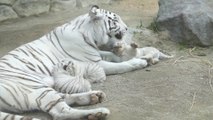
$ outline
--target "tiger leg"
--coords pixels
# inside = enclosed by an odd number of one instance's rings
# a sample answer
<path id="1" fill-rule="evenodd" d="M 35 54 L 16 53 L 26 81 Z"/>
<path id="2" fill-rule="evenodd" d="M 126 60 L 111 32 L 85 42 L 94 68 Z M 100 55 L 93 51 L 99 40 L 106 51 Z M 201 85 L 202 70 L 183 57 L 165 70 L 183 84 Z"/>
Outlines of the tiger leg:
<path id="1" fill-rule="evenodd" d="M 94 120 L 101 119 L 105 117 L 110 113 L 108 109 L 106 108 L 101 108 L 86 110 L 82 110 L 71 108 L 57 92 L 50 88 L 43 88 L 38 90 L 37 90 L 31 94 L 30 99 L 31 97 L 31 103 L 34 103 L 34 107 L 36 107 L 40 110 L 47 112 L 52 116 L 54 120 L 75 119 L 83 119 Z"/>
<path id="2" fill-rule="evenodd" d="M 66 119 L 77 120 L 81 119 L 84 120 L 97 120 L 104 119 L 108 114 L 109 116 L 110 112 L 107 108 L 99 108 L 87 110 L 84 110 L 74 109 L 70 107 L 64 102 L 61 102 L 56 105 L 50 110 L 49 114 L 52 115 L 53 119 L 54 120 L 62 120 Z"/>
<path id="3" fill-rule="evenodd" d="M 133 58 L 127 61 L 116 63 L 105 61 L 102 60 L 98 62 L 98 63 L 104 70 L 107 76 L 108 75 L 117 74 L 122 73 L 129 72 L 134 70 L 141 69 L 147 66 L 147 61 L 142 59 L 137 58 Z"/>
<path id="4" fill-rule="evenodd" d="M 147 54 L 143 56 L 141 56 L 138 58 L 149 60 L 153 58 L 153 55 L 151 54 Z"/>
<path id="5" fill-rule="evenodd" d="M 65 94 L 61 93 L 62 99 L 63 97 L 65 101 L 68 105 L 72 106 L 73 105 L 91 105 L 103 102 L 106 98 L 106 96 L 104 92 L 100 91 L 90 91 L 88 92 L 81 93 L 69 94 Z"/>
<path id="6" fill-rule="evenodd" d="M 28 116 L 24 116 L 12 114 L 3 112 L 0 112 L 0 120 L 39 120 L 41 119 L 33 118 Z"/>
<path id="7" fill-rule="evenodd" d="M 122 61 L 121 57 L 118 56 L 111 52 L 107 51 L 99 51 L 99 53 L 101 56 L 102 60 L 110 62 L 122 62 Z"/>

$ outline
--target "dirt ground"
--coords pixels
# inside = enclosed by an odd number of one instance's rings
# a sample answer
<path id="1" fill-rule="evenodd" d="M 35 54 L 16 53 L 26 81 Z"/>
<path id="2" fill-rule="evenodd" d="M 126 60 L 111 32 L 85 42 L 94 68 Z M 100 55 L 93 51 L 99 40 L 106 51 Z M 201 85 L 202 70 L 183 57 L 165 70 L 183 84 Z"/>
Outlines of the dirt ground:
<path id="1" fill-rule="evenodd" d="M 110 109 L 111 113 L 107 120 L 213 120 L 213 56 L 213 47 L 203 48 L 198 47 L 190 48 L 171 42 L 165 33 L 140 32 L 135 34 L 133 39 L 142 46 L 153 46 L 170 54 L 176 55 L 173 59 L 165 60 L 155 65 L 150 66 L 144 69 L 139 70 L 123 74 L 108 76 L 106 81 L 101 84 L 94 84 L 92 89 L 103 90 L 107 95 L 107 100 L 101 104 L 83 107 L 84 109 L 89 108 L 106 107 Z M 64 23 L 72 19 L 77 16 L 87 12 L 87 8 L 79 9 L 47 14 L 5 22 L 0 24 L 0 56 L 3 56 L 4 54 L 20 45 L 38 38 L 54 28 L 55 27 Z M 101 7 L 112 11 L 118 13 L 129 26 L 134 28 L 142 26 L 141 24 L 146 27 L 150 24 L 157 13 L 158 9 L 157 0 L 123 0 L 111 5 L 100 5 Z M 51 119 L 49 116 L 43 113 L 29 113 L 26 115 L 31 115 L 46 119 Z"/>

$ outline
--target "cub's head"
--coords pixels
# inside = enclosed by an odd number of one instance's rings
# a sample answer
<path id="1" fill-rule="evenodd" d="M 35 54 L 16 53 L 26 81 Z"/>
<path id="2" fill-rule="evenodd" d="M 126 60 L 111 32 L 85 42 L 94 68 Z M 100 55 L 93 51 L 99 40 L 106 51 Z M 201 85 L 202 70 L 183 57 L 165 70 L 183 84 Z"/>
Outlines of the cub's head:
<path id="1" fill-rule="evenodd" d="M 138 51 L 137 48 L 138 48 L 138 44 L 134 42 L 133 41 L 130 45 L 121 43 L 117 43 L 113 48 L 112 52 L 116 55 L 121 57 L 124 56 L 129 57 L 133 57 L 131 58 L 135 57 Z"/>
<path id="2" fill-rule="evenodd" d="M 90 11 L 89 14 L 91 20 L 89 21 L 94 24 L 94 28 L 93 28 L 95 32 L 94 36 L 96 44 L 101 50 L 106 50 L 110 51 L 112 50 L 114 45 L 119 42 L 123 42 L 125 43 L 124 37 L 127 31 L 127 26 L 122 20 L 120 16 L 112 12 L 102 9 L 101 10 L 98 6 L 94 5 L 95 6 L 92 6 Z"/>

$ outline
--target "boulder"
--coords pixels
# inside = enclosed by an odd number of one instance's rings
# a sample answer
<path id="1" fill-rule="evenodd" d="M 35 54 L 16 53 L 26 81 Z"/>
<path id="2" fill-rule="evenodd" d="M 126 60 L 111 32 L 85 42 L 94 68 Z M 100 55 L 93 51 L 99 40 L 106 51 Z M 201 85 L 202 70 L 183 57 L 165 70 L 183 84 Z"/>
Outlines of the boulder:
<path id="1" fill-rule="evenodd" d="M 16 1 L 14 0 L 1 0 L 0 3 L 0 4 L 4 4 L 11 5 Z"/>
<path id="2" fill-rule="evenodd" d="M 1 5 L 0 8 L 0 21 L 4 21 L 9 19 L 13 19 L 18 17 L 16 13 L 15 13 L 11 7 L 5 5 Z"/>
<path id="3" fill-rule="evenodd" d="M 41 13 L 49 12 L 50 6 L 50 0 L 18 0 L 14 3 L 13 7 L 15 11 L 16 11 L 19 16 L 24 17 L 32 15 L 37 15 Z"/>
<path id="4" fill-rule="evenodd" d="M 168 30 L 172 40 L 182 43 L 190 45 L 195 45 L 208 46 L 213 45 L 213 9 L 207 5 L 208 1 L 202 0 L 159 0 L 159 9 L 156 21 L 158 26 L 161 30 Z"/>

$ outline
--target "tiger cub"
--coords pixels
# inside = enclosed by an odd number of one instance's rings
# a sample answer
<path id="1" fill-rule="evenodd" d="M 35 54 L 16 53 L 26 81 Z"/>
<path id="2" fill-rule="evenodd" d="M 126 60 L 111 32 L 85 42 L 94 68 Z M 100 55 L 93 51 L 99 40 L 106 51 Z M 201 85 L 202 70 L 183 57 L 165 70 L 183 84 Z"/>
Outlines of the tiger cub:
<path id="1" fill-rule="evenodd" d="M 171 58 L 173 58 L 172 54 L 171 56 L 165 54 L 161 52 L 157 49 L 153 47 L 146 47 L 140 48 L 139 49 L 138 44 L 137 44 L 133 42 L 133 43 L 130 44 L 130 45 L 119 43 L 113 47 L 113 53 L 118 56 L 119 56 L 118 61 L 126 61 L 135 57 L 136 58 L 144 59 L 147 60 L 149 65 L 155 64 L 159 62 L 159 60 Z"/>

